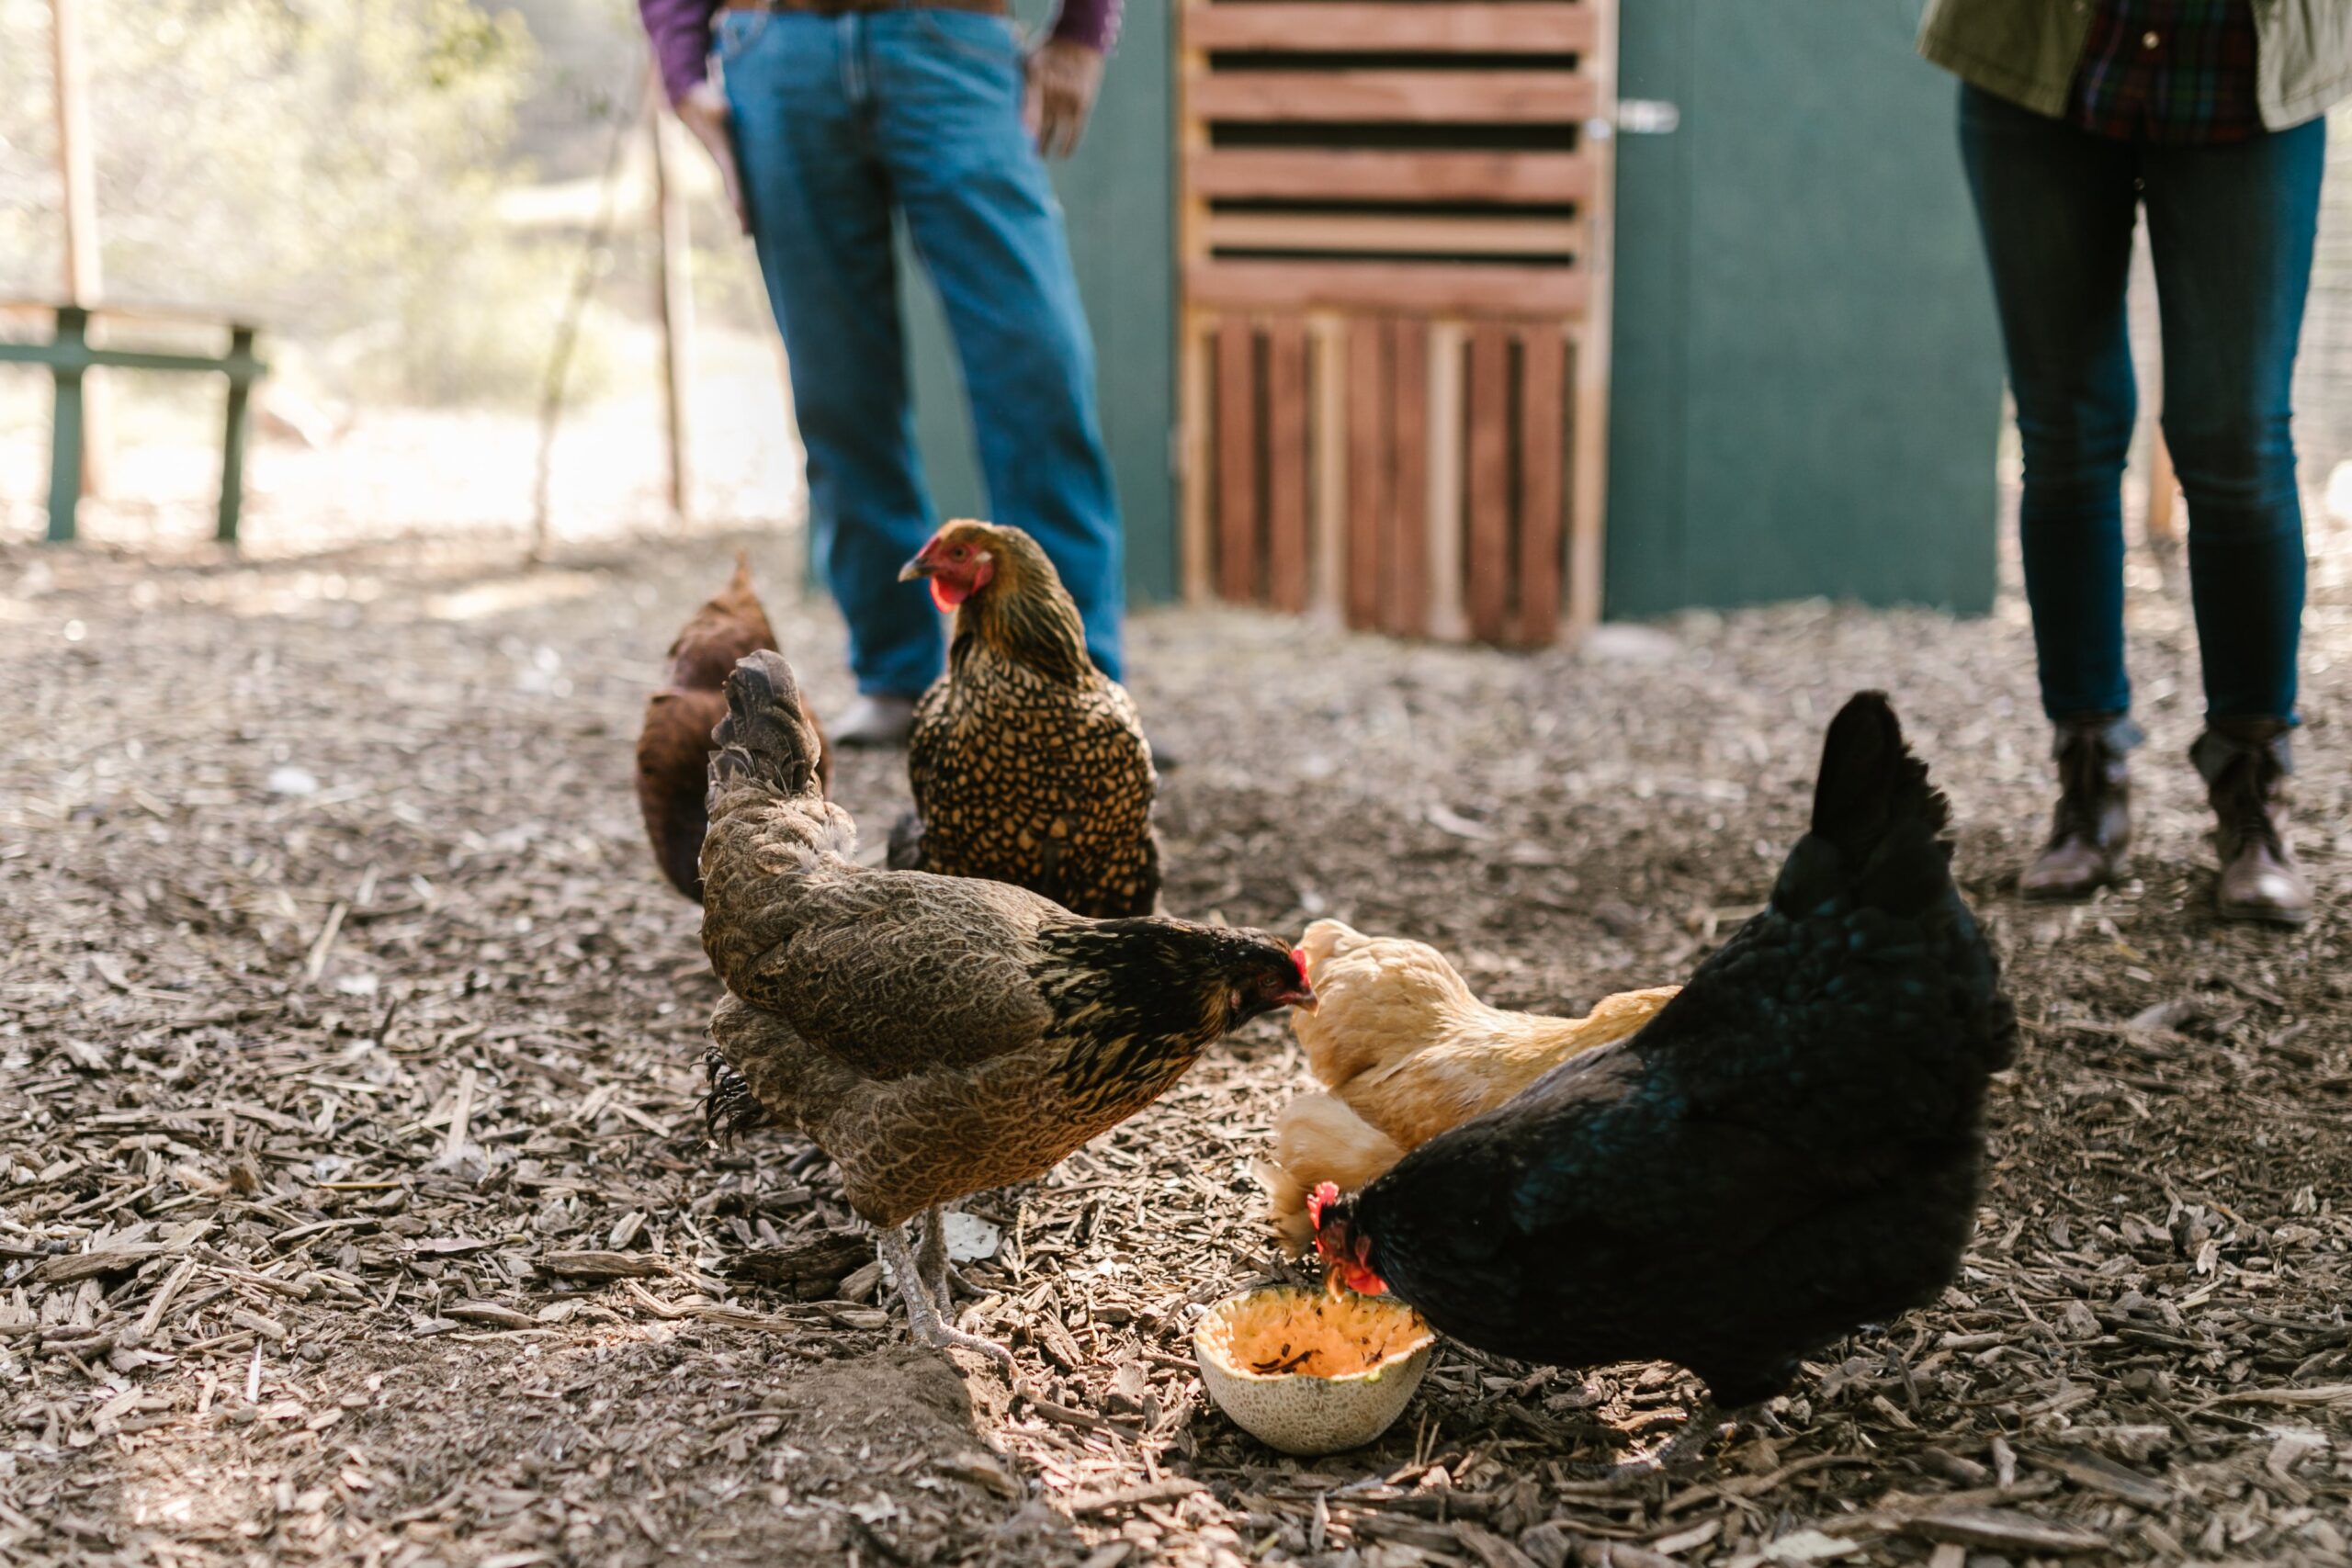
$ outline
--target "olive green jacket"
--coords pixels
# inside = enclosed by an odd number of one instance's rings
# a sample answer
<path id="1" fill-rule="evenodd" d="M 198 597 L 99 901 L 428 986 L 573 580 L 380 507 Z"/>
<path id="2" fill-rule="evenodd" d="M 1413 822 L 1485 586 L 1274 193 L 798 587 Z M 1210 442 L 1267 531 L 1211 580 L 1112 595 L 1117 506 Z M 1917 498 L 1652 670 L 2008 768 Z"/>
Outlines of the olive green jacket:
<path id="1" fill-rule="evenodd" d="M 2045 116 L 2063 116 L 2089 28 L 2091 0 L 1928 0 L 1917 43 L 1920 54 L 1977 86 Z M 2262 122 L 2271 131 L 2287 129 L 2315 118 L 2352 92 L 2352 4 L 2345 0 L 2251 0 L 2257 35 L 2256 99 Z"/>

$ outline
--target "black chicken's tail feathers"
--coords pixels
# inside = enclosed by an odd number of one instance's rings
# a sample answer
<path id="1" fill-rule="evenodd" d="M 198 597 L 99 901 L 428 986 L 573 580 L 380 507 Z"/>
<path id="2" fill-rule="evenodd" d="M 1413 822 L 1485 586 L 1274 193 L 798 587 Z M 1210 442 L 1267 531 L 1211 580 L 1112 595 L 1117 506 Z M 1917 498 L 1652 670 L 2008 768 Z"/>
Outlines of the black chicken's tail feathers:
<path id="1" fill-rule="evenodd" d="M 727 716 L 715 729 L 709 777 L 714 791 L 741 777 L 752 779 L 788 796 L 822 796 L 817 769 L 821 745 L 804 714 L 798 686 L 788 662 L 777 651 L 763 650 L 744 655 L 726 679 Z"/>
<path id="2" fill-rule="evenodd" d="M 1950 827 L 1950 807 L 1945 795 L 1929 783 L 1928 765 L 1910 751 L 1885 693 L 1867 690 L 1851 697 L 1829 726 L 1818 775 L 1811 823 L 1813 834 L 1834 844 L 1855 867 L 1868 862 L 1882 844 L 1898 834 L 1934 841 Z"/>

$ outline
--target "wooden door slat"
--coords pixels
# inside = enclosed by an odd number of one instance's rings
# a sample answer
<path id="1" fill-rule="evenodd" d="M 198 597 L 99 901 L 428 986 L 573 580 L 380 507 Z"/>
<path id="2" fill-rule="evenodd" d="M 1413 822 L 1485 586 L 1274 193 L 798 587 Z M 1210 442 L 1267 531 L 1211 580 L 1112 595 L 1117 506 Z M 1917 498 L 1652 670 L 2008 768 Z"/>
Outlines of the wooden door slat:
<path id="1" fill-rule="evenodd" d="M 1567 204 L 1582 200 L 1592 187 L 1592 158 L 1586 152 L 1533 152 L 1228 148 L 1198 150 L 1187 159 L 1187 178 L 1197 197 L 1465 201 Z"/>
<path id="2" fill-rule="evenodd" d="M 1250 319 L 1237 317 L 1225 320 L 1218 329 L 1216 349 L 1218 508 L 1216 579 L 1221 598 L 1246 603 L 1255 597 L 1258 564 L 1259 504 L 1258 450 L 1261 432 L 1256 380 L 1256 330 Z"/>
<path id="3" fill-rule="evenodd" d="M 1486 322 L 1474 329 L 1469 346 L 1467 573 L 1465 598 L 1471 634 L 1481 640 L 1497 641 L 1504 636 L 1514 563 L 1510 559 L 1510 330 L 1499 322 Z"/>
<path id="4" fill-rule="evenodd" d="M 1441 319 L 1430 324 L 1426 411 L 1424 532 L 1427 547 L 1426 635 L 1435 639 L 1461 641 L 1470 635 L 1464 603 L 1465 381 L 1468 332 L 1462 321 Z"/>
<path id="5" fill-rule="evenodd" d="M 1429 322 L 1412 317 L 1390 319 L 1392 479 L 1388 506 L 1389 529 L 1384 561 L 1383 625 L 1392 635 L 1419 637 L 1428 631 L 1427 451 Z"/>
<path id="6" fill-rule="evenodd" d="M 1579 124 L 1590 116 L 1597 100 L 1592 79 L 1574 70 L 1253 71 L 1220 72 L 1211 70 L 1187 85 L 1188 111 L 1203 121 L 1275 123 Z"/>
<path id="7" fill-rule="evenodd" d="M 1580 268 L 1500 264 L 1267 260 L 1206 260 L 1186 268 L 1186 291 L 1196 304 L 1220 310 L 1286 311 L 1328 308 L 1444 314 L 1576 317 L 1584 313 L 1590 293 Z"/>
<path id="8" fill-rule="evenodd" d="M 1181 565 L 1184 601 L 1196 604 L 1206 601 L 1211 594 L 1214 544 L 1211 533 L 1212 452 L 1211 328 L 1186 323 L 1182 348 L 1182 428 Z"/>
<path id="9" fill-rule="evenodd" d="M 1549 645 L 1559 633 L 1562 597 L 1565 425 L 1566 356 L 1564 340 L 1558 330 L 1535 328 L 1523 336 L 1520 429 L 1519 433 L 1521 489 L 1518 608 L 1511 638 L 1529 647 Z"/>
<path id="10" fill-rule="evenodd" d="M 1346 353 L 1348 365 L 1347 415 L 1348 468 L 1345 603 L 1347 623 L 1353 628 L 1371 629 L 1380 626 L 1387 509 L 1393 491 L 1390 444 L 1386 434 L 1390 421 L 1388 382 L 1391 372 L 1387 324 L 1378 318 L 1358 317 L 1349 323 Z"/>
<path id="11" fill-rule="evenodd" d="M 1345 326 L 1330 317 L 1315 318 L 1310 331 L 1314 356 L 1309 367 L 1314 411 L 1310 425 L 1313 537 L 1310 551 L 1313 577 L 1310 603 L 1317 614 L 1337 617 L 1342 611 L 1349 478 L 1348 414 L 1351 373 Z"/>
<path id="12" fill-rule="evenodd" d="M 1307 606 L 1308 581 L 1306 333 L 1303 319 L 1292 317 L 1275 321 L 1267 333 L 1267 596 L 1273 607 L 1297 614 Z"/>
<path id="13" fill-rule="evenodd" d="M 1204 238 L 1211 250 L 1231 249 L 1422 254 L 1434 257 L 1470 255 L 1553 255 L 1571 258 L 1584 248 L 1584 228 L 1576 219 L 1538 215 L 1480 216 L 1258 211 L 1211 212 L 1204 220 Z"/>
<path id="14" fill-rule="evenodd" d="M 1312 51 L 1329 50 L 1338 39 L 1351 51 L 1375 51 L 1577 53 L 1591 48 L 1597 26 L 1592 6 L 1574 0 L 1458 0 L 1442 5 L 1354 4 L 1323 0 L 1250 0 L 1189 8 L 1183 23 L 1185 43 L 1195 50 L 1245 52 Z"/>

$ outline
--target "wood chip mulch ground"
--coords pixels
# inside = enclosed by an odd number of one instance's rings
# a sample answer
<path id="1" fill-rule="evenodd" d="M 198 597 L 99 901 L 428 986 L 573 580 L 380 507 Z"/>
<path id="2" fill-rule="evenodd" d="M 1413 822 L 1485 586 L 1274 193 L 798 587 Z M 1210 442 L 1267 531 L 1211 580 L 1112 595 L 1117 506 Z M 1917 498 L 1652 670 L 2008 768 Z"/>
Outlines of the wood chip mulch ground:
<path id="1" fill-rule="evenodd" d="M 2299 820 L 2323 909 L 2300 933 L 2219 926 L 2188 744 L 2199 709 L 2185 595 L 2139 560 L 2132 653 L 2145 702 L 2138 881 L 2079 910 L 2021 906 L 2008 882 L 2044 823 L 2046 765 L 2019 607 L 1979 622 L 1801 606 L 1609 630 L 1583 651 L 1528 657 L 1393 645 L 1245 614 L 1153 614 L 1135 628 L 1137 700 L 1182 763 L 1164 792 L 1172 910 L 1294 931 L 1319 914 L 1436 942 L 1496 1003 L 1571 1010 L 1617 989 L 1677 980 L 1760 900 L 1803 817 L 1822 724 L 1851 689 L 1888 686 L 1964 823 L 1957 865 L 2009 959 L 2029 1049 L 1996 1090 L 1992 1178 L 1966 1273 L 1939 1305 L 1825 1351 L 1779 1411 L 1785 1436 L 1741 1432 L 1664 1474 L 1601 1474 L 1663 1444 L 1695 1408 L 1696 1384 L 1667 1366 L 1536 1371 L 1447 1349 L 1407 1416 L 1373 1449 L 1301 1462 L 1265 1450 L 1203 1402 L 1188 1327 L 1206 1303 L 1283 1270 L 1256 1219 L 1249 1166 L 1302 1059 L 1274 1020 L 1220 1049 L 1165 1100 L 1037 1182 L 965 1205 L 1001 1232 L 964 1321 L 1015 1345 L 1023 1381 L 910 1348 L 823 1156 L 774 1134 L 716 1149 L 700 1134 L 698 1055 L 714 998 L 693 910 L 655 877 L 627 788 L 636 715 L 669 632 L 725 574 L 726 541 L 659 542 L 528 571 L 481 547 L 413 544 L 261 565 L 0 548 L 0 1563 L 831 1563 L 1707 1565 L 2075 1561 L 2352 1563 L 2352 980 L 2345 903 L 2352 849 L 2352 548 L 2322 535 Z M 847 695 L 831 612 L 774 597 L 775 618 L 820 699 Z M 836 788 L 876 847 L 904 791 L 899 758 L 848 756 Z M 780 583 L 790 544 L 756 539 L 763 577 Z"/>

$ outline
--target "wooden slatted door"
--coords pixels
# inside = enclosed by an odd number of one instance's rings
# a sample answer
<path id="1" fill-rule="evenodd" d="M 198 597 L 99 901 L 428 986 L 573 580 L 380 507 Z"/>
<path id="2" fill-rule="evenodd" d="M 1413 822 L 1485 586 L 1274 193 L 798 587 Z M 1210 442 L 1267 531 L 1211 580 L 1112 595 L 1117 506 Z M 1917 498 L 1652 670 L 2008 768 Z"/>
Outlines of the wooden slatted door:
<path id="1" fill-rule="evenodd" d="M 1598 617 L 1608 378 L 1609 139 L 1586 134 L 1613 114 L 1614 0 L 1181 0 L 1183 560 L 1187 596 L 1329 612 L 1363 629 L 1534 647 L 1576 635 Z"/>

